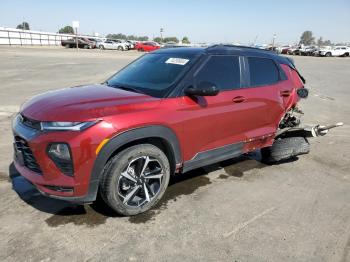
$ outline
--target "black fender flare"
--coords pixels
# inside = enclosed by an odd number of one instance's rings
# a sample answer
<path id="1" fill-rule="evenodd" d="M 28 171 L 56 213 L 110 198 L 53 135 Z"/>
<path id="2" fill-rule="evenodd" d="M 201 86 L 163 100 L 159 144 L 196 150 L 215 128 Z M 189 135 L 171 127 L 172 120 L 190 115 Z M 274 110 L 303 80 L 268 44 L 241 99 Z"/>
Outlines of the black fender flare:
<path id="1" fill-rule="evenodd" d="M 128 143 L 141 139 L 148 138 L 160 138 L 166 141 L 168 145 L 172 151 L 176 165 L 177 164 L 182 162 L 182 157 L 180 145 L 179 141 L 174 131 L 166 126 L 156 125 L 141 127 L 125 131 L 115 136 L 108 141 L 102 148 L 96 158 L 93 168 L 91 172 L 89 188 L 88 194 L 86 196 L 86 202 L 93 202 L 96 198 L 101 175 L 106 163 L 113 153 L 120 148 Z"/>

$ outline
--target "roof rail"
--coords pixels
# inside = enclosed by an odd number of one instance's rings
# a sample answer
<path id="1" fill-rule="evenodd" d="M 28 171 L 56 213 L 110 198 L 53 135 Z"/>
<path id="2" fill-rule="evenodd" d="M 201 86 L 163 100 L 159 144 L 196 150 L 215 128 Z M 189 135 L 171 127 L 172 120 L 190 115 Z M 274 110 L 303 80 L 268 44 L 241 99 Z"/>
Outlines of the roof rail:
<path id="1" fill-rule="evenodd" d="M 254 50 L 261 51 L 265 51 L 270 52 L 270 50 L 262 49 L 254 47 L 244 46 L 237 45 L 225 44 L 216 44 L 212 45 L 206 48 L 207 50 L 214 49 L 222 47 L 226 47 L 241 48 Z"/>

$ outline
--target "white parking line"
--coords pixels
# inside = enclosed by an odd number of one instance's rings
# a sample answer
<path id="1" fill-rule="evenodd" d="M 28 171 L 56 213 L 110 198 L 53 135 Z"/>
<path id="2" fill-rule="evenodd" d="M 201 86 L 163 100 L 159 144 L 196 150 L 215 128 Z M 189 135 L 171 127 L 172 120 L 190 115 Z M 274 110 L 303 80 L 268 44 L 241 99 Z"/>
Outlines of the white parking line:
<path id="1" fill-rule="evenodd" d="M 241 223 L 231 231 L 222 235 L 224 236 L 222 237 L 226 238 L 231 237 L 229 236 L 235 235 L 240 231 L 242 230 L 250 224 L 254 222 L 254 221 L 271 212 L 276 209 L 276 207 L 272 207 L 270 208 L 265 210 L 259 214 L 257 215 L 245 222 Z"/>

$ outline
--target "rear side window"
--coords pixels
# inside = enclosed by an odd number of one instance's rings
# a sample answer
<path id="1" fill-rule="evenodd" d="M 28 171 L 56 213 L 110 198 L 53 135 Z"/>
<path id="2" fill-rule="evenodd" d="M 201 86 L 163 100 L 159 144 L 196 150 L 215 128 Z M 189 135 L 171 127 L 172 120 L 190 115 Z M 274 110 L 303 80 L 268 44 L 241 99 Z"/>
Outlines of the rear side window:
<path id="1" fill-rule="evenodd" d="M 250 85 L 253 86 L 257 86 L 268 85 L 273 84 L 279 81 L 279 72 L 277 67 L 273 60 L 270 59 L 253 57 L 248 57 L 248 61 L 250 74 Z"/>
<path id="2" fill-rule="evenodd" d="M 236 89 L 240 88 L 240 75 L 239 58 L 236 56 L 212 56 L 196 75 L 195 77 L 196 85 L 203 81 L 210 82 L 214 84 L 221 90 L 225 90 Z"/>

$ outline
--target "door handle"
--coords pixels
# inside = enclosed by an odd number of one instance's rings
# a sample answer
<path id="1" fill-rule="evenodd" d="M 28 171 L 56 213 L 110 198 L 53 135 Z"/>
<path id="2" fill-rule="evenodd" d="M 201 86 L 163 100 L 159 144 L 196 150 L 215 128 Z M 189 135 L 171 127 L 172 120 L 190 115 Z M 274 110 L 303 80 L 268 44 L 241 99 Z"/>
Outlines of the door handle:
<path id="1" fill-rule="evenodd" d="M 247 99 L 245 97 L 241 96 L 236 96 L 238 97 L 234 97 L 232 101 L 235 103 L 240 103 L 245 101 Z"/>
<path id="2" fill-rule="evenodd" d="M 281 96 L 284 97 L 289 97 L 291 95 L 291 91 L 287 90 L 284 90 L 280 92 Z"/>

